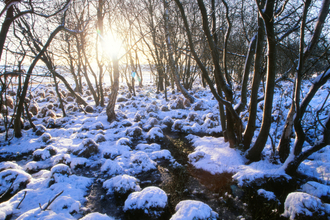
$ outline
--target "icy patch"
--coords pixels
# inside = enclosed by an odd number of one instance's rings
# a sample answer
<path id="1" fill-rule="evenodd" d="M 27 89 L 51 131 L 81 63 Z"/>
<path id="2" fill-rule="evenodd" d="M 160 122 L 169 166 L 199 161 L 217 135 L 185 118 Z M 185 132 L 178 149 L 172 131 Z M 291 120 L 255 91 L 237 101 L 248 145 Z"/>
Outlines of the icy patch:
<path id="1" fill-rule="evenodd" d="M 210 220 L 215 220 L 217 219 L 219 215 L 215 212 L 206 204 L 202 202 L 198 201 L 189 200 L 185 200 L 178 203 L 175 208 L 176 212 L 171 218 L 170 220 L 197 220 L 201 219 Z"/>

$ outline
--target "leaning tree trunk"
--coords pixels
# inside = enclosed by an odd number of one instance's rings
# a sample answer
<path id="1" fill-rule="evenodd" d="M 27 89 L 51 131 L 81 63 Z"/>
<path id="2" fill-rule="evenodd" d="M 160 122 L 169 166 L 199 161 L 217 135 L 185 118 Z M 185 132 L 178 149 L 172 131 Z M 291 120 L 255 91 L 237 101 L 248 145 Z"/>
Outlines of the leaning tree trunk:
<path id="1" fill-rule="evenodd" d="M 16 117 L 14 123 L 14 129 L 15 137 L 19 138 L 20 137 L 22 136 L 21 127 L 21 115 L 23 114 L 24 108 L 24 104 L 29 84 L 30 77 L 36 65 L 39 60 L 43 55 L 56 35 L 58 33 L 65 28 L 63 27 L 65 26 L 59 26 L 52 32 L 46 43 L 43 48 L 34 59 L 30 66 L 26 75 L 25 80 L 22 91 L 19 98 L 19 103 L 17 109 Z"/>
<path id="2" fill-rule="evenodd" d="M 113 83 L 111 87 L 111 92 L 109 96 L 109 102 L 106 108 L 106 113 L 108 117 L 107 120 L 110 122 L 114 122 L 112 121 L 116 120 L 115 107 L 117 97 L 119 88 L 119 71 L 118 58 L 113 58 Z"/>
<path id="3" fill-rule="evenodd" d="M 1 62 L 1 58 L 5 42 L 7 35 L 8 32 L 11 24 L 13 20 L 12 19 L 14 16 L 14 5 L 11 5 L 7 10 L 6 16 L 2 25 L 0 35 L 0 60 Z"/>

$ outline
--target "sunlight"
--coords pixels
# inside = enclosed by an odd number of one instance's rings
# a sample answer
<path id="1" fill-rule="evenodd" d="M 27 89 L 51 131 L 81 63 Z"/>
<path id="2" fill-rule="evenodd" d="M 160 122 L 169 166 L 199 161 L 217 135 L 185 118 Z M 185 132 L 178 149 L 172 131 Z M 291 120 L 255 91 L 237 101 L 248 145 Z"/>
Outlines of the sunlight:
<path id="1" fill-rule="evenodd" d="M 102 37 L 98 31 L 98 34 L 100 37 L 102 41 L 102 49 L 108 56 L 113 57 L 118 57 L 119 54 L 124 52 L 124 48 L 122 47 L 122 43 L 116 35 L 112 33 L 108 33 L 106 34 Z"/>

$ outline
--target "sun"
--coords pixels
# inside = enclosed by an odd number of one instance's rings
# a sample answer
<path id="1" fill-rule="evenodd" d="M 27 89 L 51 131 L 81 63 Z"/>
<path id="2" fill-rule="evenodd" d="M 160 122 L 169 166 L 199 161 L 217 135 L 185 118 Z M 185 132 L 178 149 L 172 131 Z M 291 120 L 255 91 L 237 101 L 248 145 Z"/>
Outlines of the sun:
<path id="1" fill-rule="evenodd" d="M 115 57 L 116 59 L 119 55 L 119 54 L 123 53 L 124 49 L 122 43 L 122 42 L 115 34 L 111 33 L 108 33 L 101 37 L 102 43 L 101 42 L 102 49 L 106 54 L 112 58 Z"/>

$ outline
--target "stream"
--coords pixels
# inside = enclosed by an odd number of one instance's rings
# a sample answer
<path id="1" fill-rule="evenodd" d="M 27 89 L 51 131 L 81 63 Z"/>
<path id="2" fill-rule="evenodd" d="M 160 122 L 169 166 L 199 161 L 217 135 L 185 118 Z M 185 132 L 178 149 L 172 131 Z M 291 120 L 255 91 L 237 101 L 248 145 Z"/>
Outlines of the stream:
<path id="1" fill-rule="evenodd" d="M 207 172 L 201 170 L 197 170 L 188 163 L 188 155 L 193 152 L 193 148 L 184 137 L 182 134 L 170 132 L 164 132 L 165 137 L 163 141 L 158 143 L 162 149 L 168 149 L 173 157 L 181 166 L 174 166 L 167 160 L 157 160 L 157 170 L 142 173 L 136 176 L 140 181 L 141 190 L 148 186 L 156 186 L 164 190 L 168 196 L 168 206 L 163 215 L 157 219 L 169 220 L 175 212 L 175 207 L 181 200 L 196 200 L 201 201 L 209 205 L 212 209 L 218 213 L 221 219 L 252 219 L 251 215 L 248 209 L 248 205 L 241 200 L 243 197 L 243 192 L 231 179 L 232 174 L 228 173 L 213 175 Z M 106 191 L 102 187 L 102 183 L 100 179 L 104 179 L 102 175 L 98 173 L 87 197 L 88 201 L 86 205 L 86 212 L 96 212 L 105 213 L 117 219 L 128 220 L 134 219 L 139 220 L 146 219 L 142 212 L 141 216 L 135 213 L 134 216 L 121 210 L 128 195 L 123 196 L 122 198 L 113 196 L 107 196 Z M 89 170 L 88 174 L 81 170 L 85 177 L 94 172 Z"/>

